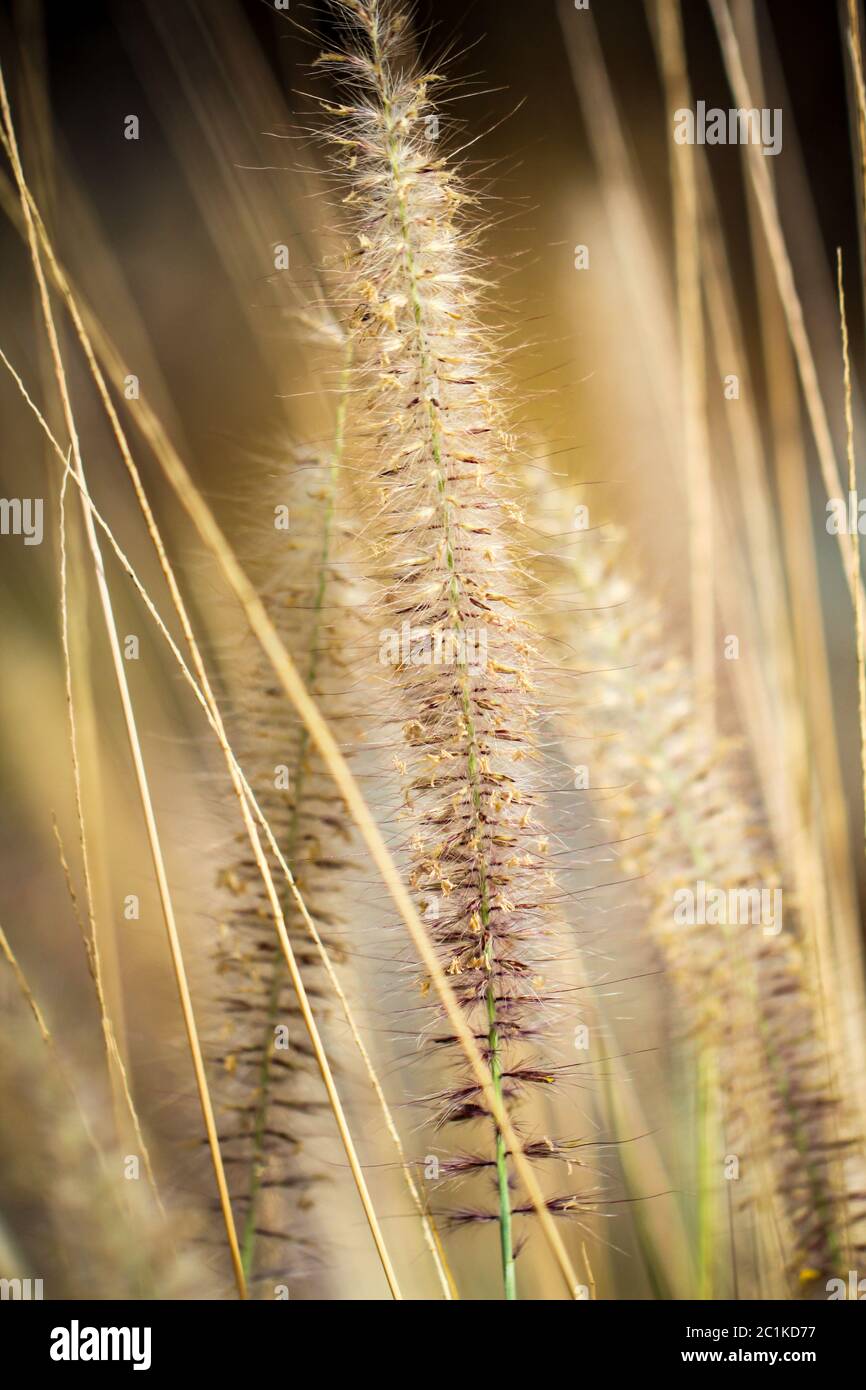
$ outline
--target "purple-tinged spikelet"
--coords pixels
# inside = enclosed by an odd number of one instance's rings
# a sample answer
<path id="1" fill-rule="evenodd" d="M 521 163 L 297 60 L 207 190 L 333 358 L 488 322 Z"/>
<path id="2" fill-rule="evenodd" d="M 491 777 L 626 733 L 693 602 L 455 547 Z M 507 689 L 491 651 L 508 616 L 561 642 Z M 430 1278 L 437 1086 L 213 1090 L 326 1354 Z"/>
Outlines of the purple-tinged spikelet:
<path id="1" fill-rule="evenodd" d="M 498 1090 L 509 1105 L 527 1091 L 550 1088 L 555 1075 L 538 1062 L 554 885 L 547 858 L 547 838 L 538 816 L 538 659 L 523 614 L 522 583 L 505 534 L 513 513 L 506 473 L 509 448 L 495 358 L 496 346 L 479 320 L 478 260 L 464 215 L 470 199 L 437 145 L 439 118 L 429 97 L 439 78 L 419 72 L 406 52 L 404 16 L 390 5 L 351 0 L 337 7 L 353 34 L 346 53 L 322 55 L 342 82 L 340 105 L 328 104 L 343 204 L 353 238 L 339 300 L 354 349 L 352 459 L 366 471 L 369 571 L 377 590 L 380 677 L 391 682 L 401 727 L 396 753 L 404 784 L 412 884 L 449 979 L 488 1058 Z M 498 1205 L 506 1296 L 515 1296 L 511 1216 L 526 1206 L 511 1195 L 508 1154 L 450 1033 L 433 1031 L 425 1040 L 430 1053 L 456 1047 L 451 1082 L 431 1098 L 441 1123 L 476 1122 L 492 1138 Z"/>

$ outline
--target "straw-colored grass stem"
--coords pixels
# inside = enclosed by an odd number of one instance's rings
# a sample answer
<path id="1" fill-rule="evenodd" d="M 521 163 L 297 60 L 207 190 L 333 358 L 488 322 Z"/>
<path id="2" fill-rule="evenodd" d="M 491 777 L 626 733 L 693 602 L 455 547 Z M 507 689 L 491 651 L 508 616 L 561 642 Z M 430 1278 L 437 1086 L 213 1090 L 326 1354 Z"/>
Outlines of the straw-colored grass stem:
<path id="1" fill-rule="evenodd" d="M 74 460 L 74 472 L 79 481 L 84 524 L 91 555 L 142 808 L 196 1080 L 238 1292 L 241 1298 L 246 1297 L 246 1287 L 204 1065 L 154 810 L 101 553 L 93 521 L 77 429 L 39 248 L 38 234 L 31 214 L 26 182 L 20 159 L 3 73 L 0 68 L 0 102 L 10 158 L 21 201 L 31 259 L 63 413 Z"/>

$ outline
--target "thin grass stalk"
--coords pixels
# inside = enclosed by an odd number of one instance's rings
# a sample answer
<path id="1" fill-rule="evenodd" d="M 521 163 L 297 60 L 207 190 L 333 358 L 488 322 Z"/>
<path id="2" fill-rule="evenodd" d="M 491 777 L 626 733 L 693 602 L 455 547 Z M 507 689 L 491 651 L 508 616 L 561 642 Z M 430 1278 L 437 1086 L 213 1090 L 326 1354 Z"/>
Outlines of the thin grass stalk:
<path id="1" fill-rule="evenodd" d="M 811 811 L 808 787 L 807 732 L 797 682 L 797 672 L 779 544 L 779 531 L 758 422 L 753 406 L 754 392 L 748 373 L 742 327 L 737 314 L 732 276 L 706 156 L 701 161 L 702 226 L 705 272 L 704 281 L 718 372 L 724 374 L 726 364 L 737 363 L 742 395 L 741 408 L 725 410 L 739 493 L 739 510 L 749 542 L 746 551 L 745 602 L 755 604 L 761 661 L 754 675 L 766 688 L 766 698 L 774 711 L 781 707 L 784 713 L 783 736 L 768 749 L 762 781 L 779 842 L 787 843 L 794 837 L 805 853 L 815 834 L 814 825 L 805 830 Z"/>
<path id="2" fill-rule="evenodd" d="M 864 75 L 858 0 L 848 0 L 848 43 L 854 77 L 860 170 L 860 202 L 858 217 L 861 241 L 861 282 L 866 286 L 866 81 Z M 851 375 L 848 347 L 848 333 L 845 313 L 841 250 L 837 250 L 837 279 L 843 348 L 846 433 L 849 479 L 849 492 L 856 496 L 856 469 L 854 447 Z M 858 590 L 855 605 L 855 621 L 858 674 L 858 702 L 860 729 L 864 814 L 866 818 L 866 685 L 863 596 Z M 859 530 L 855 526 L 852 538 L 852 570 L 855 578 L 859 578 L 861 571 Z M 866 819 L 864 819 L 864 836 L 866 836 Z"/>
<path id="3" fill-rule="evenodd" d="M 96 995 L 113 1092 L 116 1100 L 118 1091 L 131 1121 L 136 1141 L 143 1156 L 146 1174 L 159 1210 L 164 1212 L 148 1147 L 145 1141 L 131 1091 L 127 1071 L 118 1047 L 104 989 L 101 956 L 96 927 L 92 883 L 83 805 L 69 637 L 67 559 L 65 501 L 69 460 L 67 455 L 67 470 L 64 474 L 59 495 L 60 572 L 61 639 L 76 813 L 88 911 L 89 932 L 85 939 L 88 964 Z M 59 833 L 55 824 L 55 834 L 59 840 Z M 61 861 L 65 864 L 61 844 Z"/>
<path id="4" fill-rule="evenodd" d="M 747 144 L 744 148 L 744 157 L 755 194 L 797 363 L 801 384 L 828 499 L 843 496 L 842 482 L 818 375 L 780 219 L 771 176 L 759 147 Z M 731 89 L 738 107 L 751 108 L 752 100 L 739 45 L 726 0 L 709 0 Z M 844 573 L 850 589 L 852 581 L 846 537 L 840 531 L 839 544 Z"/>
<path id="5" fill-rule="evenodd" d="M 713 487 L 709 450 L 704 339 L 697 154 L 692 145 L 677 146 L 672 137 L 674 112 L 692 104 L 679 0 L 653 0 L 653 32 L 666 94 L 669 160 L 672 184 L 681 377 L 683 382 L 684 454 L 688 487 L 692 625 L 692 654 L 697 690 L 706 693 L 708 721 L 714 723 L 715 632 L 713 506 Z M 712 1299 L 715 1240 L 715 1200 L 707 1157 L 714 1116 L 711 1058 L 703 1053 L 698 1060 L 698 1151 L 699 1283 L 701 1298 Z"/>
<path id="6" fill-rule="evenodd" d="M 736 313 L 733 284 L 705 154 L 701 160 L 703 211 L 704 279 L 719 371 L 723 375 L 727 364 L 738 362 L 744 400 L 739 408 L 726 410 L 741 496 L 741 511 L 749 541 L 747 560 L 754 576 L 746 601 L 754 600 L 759 619 L 761 663 L 755 677 L 765 683 L 772 710 L 781 710 L 780 735 L 768 741 L 763 787 L 777 844 L 785 846 L 803 919 L 811 924 L 810 939 L 829 940 L 830 886 L 821 848 L 824 832 L 814 790 L 810 738 L 817 737 L 826 747 L 827 767 L 821 759 L 821 775 L 830 780 L 839 757 L 833 740 L 812 728 L 809 709 L 804 710 L 798 675 L 807 680 L 816 663 L 811 650 L 804 670 L 798 672 L 780 556 L 779 532 L 769 482 L 762 464 L 763 447 L 753 405 L 754 392 L 745 374 L 747 357 Z M 824 1012 L 823 1026 L 832 1032 L 833 990 L 826 987 L 815 990 Z M 797 589 L 801 591 L 802 544 L 796 544 Z M 831 875 L 834 894 L 845 895 L 839 875 Z M 845 805 L 839 786 L 826 802 Z M 839 1091 L 838 1078 L 828 1075 L 830 1090 Z M 771 377 L 775 384 L 777 360 L 774 353 Z M 764 756 L 752 740 L 755 757 Z M 804 544 L 812 546 L 811 533 Z"/>
<path id="7" fill-rule="evenodd" d="M 866 290 L 866 83 L 864 79 L 863 58 L 860 25 L 859 0 L 847 0 L 847 14 L 848 18 L 847 41 L 854 83 L 856 110 L 857 150 L 859 157 L 859 182 L 860 202 L 858 221 L 860 240 L 860 263 L 861 289 Z"/>
<path id="8" fill-rule="evenodd" d="M 31 214 L 26 182 L 20 159 L 3 73 L 0 67 L 0 101 L 8 149 L 20 195 L 29 248 L 65 422 L 70 439 L 76 475 L 79 481 L 84 523 L 96 575 L 97 584 L 153 862 L 210 1151 L 239 1297 L 246 1297 L 246 1288 L 209 1092 L 166 872 L 145 768 L 99 544 L 94 527 L 80 446 L 41 258 L 36 228 Z"/>
<path id="9" fill-rule="evenodd" d="M 27 979 L 17 960 L 2 926 L 0 926 L 0 947 L 12 971 L 20 991 L 27 1005 L 35 1020 L 43 1041 L 47 1044 L 51 1044 L 53 1040 L 43 1015 Z"/>
<path id="10" fill-rule="evenodd" d="M 714 1268 L 716 1257 L 717 1229 L 715 1128 L 717 1107 L 716 1103 L 718 1079 L 711 1050 L 701 1049 L 697 1061 L 697 1083 L 696 1087 L 698 1142 L 697 1178 L 698 1190 L 698 1279 L 699 1297 L 703 1300 L 712 1300 L 714 1296 Z"/>
<path id="11" fill-rule="evenodd" d="M 691 593 L 692 654 L 698 687 L 706 699 L 708 714 L 712 718 L 715 696 L 715 580 L 714 576 L 713 489 L 708 435 L 697 171 L 697 153 L 694 145 L 677 145 L 670 134 L 668 145 L 673 204 L 682 404 L 684 429 L 683 452 L 688 490 Z M 669 131 L 673 130 L 673 112 L 691 104 L 679 0 L 653 0 L 654 30 L 667 101 Z"/>
<path id="12" fill-rule="evenodd" d="M 866 634 L 864 630 L 864 608 L 859 583 L 861 568 L 859 527 L 855 525 L 851 537 L 851 562 L 854 596 L 859 719 L 861 758 L 861 777 L 864 819 L 866 825 Z M 857 484 L 848 329 L 845 302 L 842 253 L 837 247 L 837 279 L 843 368 L 848 486 L 850 495 L 857 496 Z"/>
<path id="13" fill-rule="evenodd" d="M 737 316 L 732 280 L 706 153 L 699 147 L 685 146 L 692 156 L 687 165 L 696 176 L 696 196 L 701 207 L 695 232 L 701 243 L 700 265 L 719 373 L 723 375 L 731 363 L 737 362 L 744 400 L 740 408 L 725 410 L 741 497 L 741 512 L 749 542 L 745 560 L 754 580 L 747 588 L 746 604 L 754 604 L 759 617 L 758 647 L 767 667 L 754 674 L 768 685 L 767 698 L 773 711 L 781 704 L 786 713 L 787 748 L 777 750 L 770 739 L 763 778 L 765 795 L 772 793 L 771 812 L 779 825 L 778 836 L 784 844 L 795 833 L 801 846 L 809 843 L 802 828 L 787 826 L 788 805 L 800 806 L 798 799 L 785 784 L 787 767 L 804 768 L 804 741 L 789 627 L 786 619 L 784 582 L 778 557 L 777 528 L 769 486 L 763 469 L 760 431 L 752 405 L 754 396 L 746 376 L 747 362 Z M 660 32 L 661 66 L 668 90 L 669 122 L 675 109 L 693 105 L 678 0 L 654 0 L 668 17 Z M 706 395 L 701 399 L 706 424 Z M 694 357 L 694 341 L 686 349 Z"/>
<path id="14" fill-rule="evenodd" d="M 646 1214 L 640 1202 L 635 1200 L 634 1217 L 637 1241 L 653 1296 L 664 1301 L 690 1297 L 695 1285 L 693 1249 L 676 1195 L 672 1193 L 674 1212 L 672 1218 L 667 1211 L 657 1216 L 654 1203 Z M 647 1129 L 647 1124 L 638 1091 L 627 1076 L 614 1078 L 605 1071 L 603 1078 L 604 1096 L 613 1131 L 622 1143 L 621 1164 L 627 1192 L 635 1199 L 641 1194 L 645 1182 L 649 1179 L 654 1190 L 671 1192 L 672 1184 L 664 1158 Z M 622 1141 L 636 1132 L 650 1144 L 648 1162 L 639 1162 L 631 1153 L 631 1145 Z M 672 1246 L 675 1258 L 666 1253 Z"/>
<path id="15" fill-rule="evenodd" d="M 54 1036 L 36 999 L 34 991 L 9 942 L 4 929 L 0 925 L 0 949 L 11 969 L 21 996 L 35 1021 L 42 1040 L 51 1055 L 64 1086 L 74 1103 L 86 1137 L 104 1174 L 108 1172 L 105 1155 L 82 1104 L 76 1088 L 67 1071 L 65 1059 L 58 1050 Z"/>
<path id="16" fill-rule="evenodd" d="M 644 358 L 651 374 L 650 401 L 668 457 L 682 461 L 682 439 L 678 420 L 676 376 L 669 365 L 677 362 L 677 341 L 666 288 L 664 267 L 643 208 L 636 175 L 594 21 L 589 12 L 581 22 L 579 43 L 575 24 L 566 21 L 568 6 L 560 4 L 560 18 L 572 71 L 596 161 L 611 236 L 631 303 L 632 317 L 644 341 Z M 758 700 L 741 673 L 744 663 L 733 663 L 743 717 L 749 730 L 769 807 L 776 806 L 765 751 L 773 747 L 773 712 L 760 686 Z M 749 630 L 753 623 L 752 606 L 736 605 L 728 565 L 715 575 L 722 623 L 743 635 L 743 646 L 757 649 L 757 635 Z M 735 551 L 739 547 L 717 498 L 715 506 L 720 554 Z"/>
<path id="17" fill-rule="evenodd" d="M 580 26 L 581 42 L 577 41 L 577 27 L 567 20 L 568 6 L 560 4 L 561 23 L 574 79 L 598 168 L 610 232 L 631 302 L 634 320 L 644 340 L 645 356 L 652 380 L 649 398 L 669 457 L 682 460 L 682 437 L 678 425 L 676 377 L 668 365 L 677 361 L 677 341 L 665 289 L 666 275 L 639 196 L 638 183 L 594 21 L 589 13 Z M 767 750 L 773 749 L 774 714 L 761 685 L 758 700 L 745 682 L 743 663 L 736 663 L 733 671 L 742 713 L 749 729 L 768 804 L 775 811 L 779 799 L 774 792 Z M 749 631 L 755 619 L 752 604 L 739 604 L 727 565 L 716 576 L 718 604 L 723 624 L 744 635 L 744 646 L 759 650 L 758 634 Z M 738 544 L 716 495 L 714 507 L 720 553 L 737 550 Z"/>
<path id="18" fill-rule="evenodd" d="M 800 398 L 793 349 L 754 193 L 747 184 L 749 227 L 759 295 L 759 323 L 768 394 L 775 473 L 781 510 L 780 534 L 792 616 L 800 696 L 794 696 L 805 709 L 807 746 L 812 750 L 799 777 L 805 788 L 804 822 L 815 827 L 801 838 L 802 852 L 795 856 L 801 892 L 809 896 L 808 918 L 816 922 L 816 970 L 827 976 L 830 970 L 821 943 L 833 937 L 835 976 L 821 996 L 833 1002 L 832 1012 L 846 1020 L 847 1082 L 847 1092 L 860 1091 L 856 1080 L 862 1048 L 862 952 L 845 790 L 842 779 L 836 717 L 830 682 L 827 642 L 822 615 L 809 480 L 803 440 Z M 753 0 L 740 0 L 735 17 L 751 89 L 759 104 L 766 104 Z"/>
<path id="19" fill-rule="evenodd" d="M 794 532 L 784 531 L 789 555 L 789 582 L 814 617 L 803 643 L 802 666 L 818 700 L 812 738 L 825 755 L 816 760 L 829 785 L 819 799 L 826 817 L 828 862 L 826 874 L 807 836 L 802 851 L 813 858 L 815 884 L 825 883 L 829 909 L 818 910 L 812 919 L 815 968 L 821 979 L 820 999 L 843 999 L 843 1006 L 826 1010 L 825 1023 L 833 1042 L 833 1064 L 843 1066 L 850 1085 L 856 1088 L 862 1127 L 866 1121 L 866 1110 L 857 1081 L 864 1042 L 862 996 L 863 953 L 850 858 L 845 798 L 837 768 L 838 751 L 832 742 L 834 719 L 831 696 L 821 663 L 815 661 L 814 642 L 823 644 L 816 575 L 811 583 L 803 581 L 803 545 L 813 546 L 805 463 L 799 439 L 791 438 L 794 414 L 800 410 L 795 385 L 785 386 L 784 404 L 776 400 L 778 373 L 787 376 L 786 359 L 769 350 L 766 314 L 761 314 L 761 329 L 767 348 L 768 376 L 773 412 L 787 411 L 788 422 L 774 421 L 781 437 L 786 438 L 798 471 L 793 487 L 782 474 L 781 497 L 789 509 L 793 502 L 799 524 Z M 753 245 L 759 266 L 769 263 L 816 446 L 827 497 L 842 497 L 842 489 L 814 359 L 780 219 L 772 175 L 744 153 L 749 180 Z M 756 71 L 753 81 L 747 77 L 743 49 L 726 4 L 711 3 L 730 85 L 739 105 L 761 82 L 753 4 L 742 4 L 746 38 L 751 40 Z M 854 600 L 848 542 L 842 530 L 838 538 L 845 579 Z M 812 871 L 802 868 L 801 885 L 817 901 L 820 889 L 812 886 Z M 759 251 L 756 223 L 764 237 Z M 864 598 L 862 575 L 859 580 L 861 604 Z M 766 309 L 767 289 L 760 285 Z"/>

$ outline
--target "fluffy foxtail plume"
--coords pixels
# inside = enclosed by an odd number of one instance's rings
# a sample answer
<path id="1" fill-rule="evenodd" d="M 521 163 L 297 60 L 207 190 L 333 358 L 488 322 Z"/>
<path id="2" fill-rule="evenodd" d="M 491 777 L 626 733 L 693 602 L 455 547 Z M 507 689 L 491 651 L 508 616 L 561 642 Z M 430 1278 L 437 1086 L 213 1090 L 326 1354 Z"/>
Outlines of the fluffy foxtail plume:
<path id="1" fill-rule="evenodd" d="M 273 919 L 257 865 L 243 836 L 243 853 L 221 876 L 228 906 L 220 930 L 218 965 L 223 1026 L 217 1047 L 222 1078 L 221 1115 L 234 1203 L 240 1214 L 242 1256 L 250 1287 L 299 1274 L 319 1244 L 311 1211 L 322 1168 L 304 1148 L 311 1134 L 320 1132 L 327 1105 L 316 1064 L 273 927 Z M 341 924 L 341 876 L 351 869 L 350 834 L 335 790 L 303 726 L 285 700 L 256 644 L 241 659 L 244 695 L 238 713 L 238 748 L 253 790 L 332 958 L 341 955 L 334 936 Z M 297 459 L 286 480 L 288 500 L 276 564 L 268 546 L 263 559 L 268 571 L 261 590 L 281 637 L 320 706 L 346 730 L 345 668 L 350 623 L 348 582 L 336 560 L 341 535 L 336 515 L 337 462 L 310 457 Z M 289 935 L 311 999 L 316 1003 L 327 995 L 321 960 L 292 895 L 285 892 L 282 904 Z"/>
<path id="2" fill-rule="evenodd" d="M 783 883 L 743 756 L 706 729 L 686 663 L 673 653 L 657 609 L 642 598 L 631 581 L 623 546 L 578 535 L 563 566 L 563 588 L 582 609 L 577 628 L 570 616 L 567 637 L 581 674 L 581 706 L 571 728 L 582 764 L 587 760 L 587 736 L 595 738 L 591 759 L 594 784 L 617 789 L 605 803 L 605 813 L 629 848 L 621 867 L 649 885 L 649 924 L 700 1055 L 708 1059 L 719 1106 L 723 1148 L 711 1158 L 708 1175 L 716 1193 L 726 1190 L 733 1211 L 732 1278 L 740 1297 L 819 1290 L 863 1254 L 864 1199 L 858 1174 L 858 1144 L 837 1085 L 822 1022 L 828 1004 L 811 961 L 807 931 Z M 540 527 L 561 534 L 564 520 L 554 493 Z"/>
<path id="3" fill-rule="evenodd" d="M 554 1074 L 535 1053 L 543 1029 L 545 960 L 552 926 L 548 905 L 555 896 L 544 830 L 538 820 L 536 653 L 522 615 L 521 582 L 504 533 L 512 508 L 506 476 L 509 450 L 494 343 L 478 318 L 479 257 L 468 219 L 469 197 L 438 146 L 439 117 L 429 98 L 440 77 L 418 71 L 407 49 L 405 16 L 389 4 L 349 0 L 336 6 L 353 34 L 346 52 L 321 56 L 342 82 L 342 102 L 328 105 L 338 157 L 335 164 L 353 240 L 339 297 L 354 350 L 352 458 L 367 478 L 371 571 L 377 588 L 382 675 L 393 681 L 401 729 L 397 759 L 404 781 L 412 885 L 460 1001 L 489 1062 L 498 1093 L 511 1106 L 523 1092 L 550 1086 Z M 490 1140 L 480 1169 L 495 1172 L 495 1207 L 468 1213 L 473 1219 L 498 1221 L 505 1295 L 516 1298 L 514 1222 L 527 1204 L 512 1188 L 509 1155 L 452 1036 L 434 1027 L 426 1039 L 428 1056 L 454 1055 L 447 1084 L 433 1097 L 440 1125 L 468 1126 Z"/>

